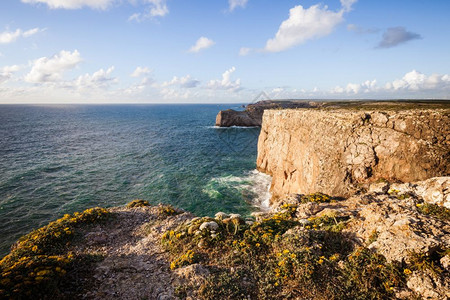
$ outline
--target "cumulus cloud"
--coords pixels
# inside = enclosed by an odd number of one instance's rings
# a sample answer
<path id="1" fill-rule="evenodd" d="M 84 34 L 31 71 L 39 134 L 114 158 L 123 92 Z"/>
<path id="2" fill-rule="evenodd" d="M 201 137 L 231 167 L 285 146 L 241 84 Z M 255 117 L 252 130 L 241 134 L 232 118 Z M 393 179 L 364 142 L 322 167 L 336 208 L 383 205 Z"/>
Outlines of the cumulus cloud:
<path id="1" fill-rule="evenodd" d="M 336 12 L 329 10 L 327 6 L 323 6 L 319 4 L 310 7 L 306 9 L 300 5 L 291 8 L 289 14 L 289 18 L 282 22 L 274 38 L 268 40 L 265 47 L 265 51 L 272 52 L 279 52 L 300 44 L 304 43 L 309 40 L 323 37 L 328 35 L 344 20 L 343 15 L 346 12 L 350 11 L 351 7 L 357 0 L 341 0 L 342 9 Z"/>
<path id="2" fill-rule="evenodd" d="M 229 10 L 231 13 L 234 9 L 238 7 L 245 8 L 246 4 L 247 4 L 248 0 L 229 0 Z"/>
<path id="3" fill-rule="evenodd" d="M 192 76 L 189 75 L 185 75 L 187 76 L 181 77 L 174 76 L 172 80 L 170 81 L 166 81 L 162 83 L 162 87 L 165 87 L 177 85 L 183 88 L 194 88 L 198 86 L 200 82 L 200 81 L 197 80 L 190 77 Z"/>
<path id="4" fill-rule="evenodd" d="M 383 34 L 382 39 L 379 44 L 377 48 L 389 48 L 394 47 L 407 42 L 411 40 L 420 39 L 422 39 L 421 35 L 411 32 L 407 31 L 404 27 L 394 27 L 392 28 L 388 28 Z"/>
<path id="5" fill-rule="evenodd" d="M 354 94 L 367 93 L 375 91 L 377 89 L 376 85 L 377 81 L 375 80 L 367 80 L 367 81 L 357 84 L 359 83 L 350 83 L 344 88 L 338 86 L 331 91 L 333 93 L 343 94 L 341 93 Z"/>
<path id="6" fill-rule="evenodd" d="M 75 68 L 82 60 L 80 53 L 76 49 L 72 52 L 63 50 L 57 54 L 50 58 L 46 57 L 39 58 L 32 63 L 32 67 L 30 72 L 24 77 L 27 82 L 35 83 L 54 82 L 62 80 L 62 76 L 65 71 Z"/>
<path id="7" fill-rule="evenodd" d="M 139 66 L 129 75 L 132 77 L 136 77 L 134 78 L 141 77 L 143 75 L 149 74 L 152 71 L 147 67 L 143 67 Z"/>
<path id="8" fill-rule="evenodd" d="M 440 97 L 447 95 L 450 91 L 450 75 L 447 74 L 443 75 L 437 74 L 427 75 L 415 70 L 407 73 L 400 79 L 397 79 L 386 83 L 382 86 L 377 85 L 377 80 L 370 80 L 360 83 L 350 83 L 343 87 L 339 86 L 330 91 L 332 94 L 365 96 L 363 94 L 369 94 L 375 97 L 398 97 L 415 96 Z"/>
<path id="9" fill-rule="evenodd" d="M 239 91 L 241 88 L 241 84 L 240 79 L 235 80 L 235 81 L 231 80 L 231 75 L 237 70 L 234 66 L 228 70 L 225 71 L 222 75 L 222 79 L 220 80 L 210 80 L 207 85 L 207 88 L 213 89 L 224 90 Z"/>
<path id="10" fill-rule="evenodd" d="M 146 12 L 142 13 L 135 13 L 131 15 L 128 19 L 130 21 L 135 21 L 140 22 L 146 19 L 151 18 L 159 17 L 163 17 L 169 13 L 169 10 L 167 4 L 167 0 L 142 0 L 143 3 L 148 5 L 147 10 Z"/>
<path id="11" fill-rule="evenodd" d="M 414 91 L 427 90 L 441 90 L 450 91 L 450 75 L 448 74 L 443 75 L 435 74 L 428 76 L 420 72 L 414 70 L 407 73 L 400 79 L 395 80 L 386 84 L 385 87 L 388 90 L 397 90 L 395 91 L 404 90 Z"/>
<path id="12" fill-rule="evenodd" d="M 24 3 L 28 3 L 32 4 L 39 3 L 46 4 L 49 8 L 54 9 L 79 9 L 84 7 L 88 7 L 96 9 L 105 9 L 116 0 L 20 0 Z"/>
<path id="13" fill-rule="evenodd" d="M 0 68 L 0 84 L 5 82 L 9 80 L 15 72 L 21 70 L 21 66 L 15 65 L 10 65 L 12 66 L 7 66 Z"/>
<path id="14" fill-rule="evenodd" d="M 0 33 L 0 44 L 8 44 L 14 42 L 19 38 L 22 37 L 27 38 L 43 30 L 38 28 L 34 28 L 26 31 L 21 30 L 23 29 L 17 29 L 14 31 L 5 31 Z"/>
<path id="15" fill-rule="evenodd" d="M 216 43 L 212 40 L 208 38 L 201 36 L 196 42 L 196 44 L 189 49 L 189 52 L 193 53 L 197 53 L 202 50 L 209 48 L 215 44 Z"/>
<path id="16" fill-rule="evenodd" d="M 113 83 L 117 83 L 118 79 L 111 76 L 111 74 L 114 70 L 114 65 L 106 70 L 101 69 L 91 74 L 86 73 L 86 74 L 80 76 L 72 82 L 69 82 L 68 85 L 79 89 L 94 89 L 107 88 Z"/>

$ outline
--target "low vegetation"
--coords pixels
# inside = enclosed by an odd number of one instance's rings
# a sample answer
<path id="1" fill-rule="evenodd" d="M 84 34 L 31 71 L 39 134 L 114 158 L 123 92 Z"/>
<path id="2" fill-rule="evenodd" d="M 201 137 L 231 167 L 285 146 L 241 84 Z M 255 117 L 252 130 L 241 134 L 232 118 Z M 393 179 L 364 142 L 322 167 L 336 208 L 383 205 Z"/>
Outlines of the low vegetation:
<path id="1" fill-rule="evenodd" d="M 77 212 L 71 215 L 67 214 L 63 217 L 20 238 L 13 247 L 11 252 L 0 261 L 0 299 L 29 299 L 64 298 L 68 292 L 65 288 L 77 274 L 92 261 L 99 258 L 93 256 L 87 257 L 68 252 L 68 247 L 72 241 L 76 237 L 81 225 L 93 224 L 106 220 L 110 214 L 105 208 L 90 208 L 81 213 Z"/>
<path id="2" fill-rule="evenodd" d="M 233 299 L 247 297 L 262 299 L 287 299 L 291 298 L 318 299 L 380 299 L 393 298 L 396 291 L 405 287 L 405 282 L 410 270 L 401 264 L 388 263 L 384 257 L 367 248 L 355 246 L 348 235 L 343 232 L 348 219 L 334 215 L 326 215 L 301 222 L 295 218 L 296 205 L 288 204 L 282 206 L 279 212 L 258 222 L 246 221 L 236 215 L 218 215 L 215 219 L 207 217 L 194 219 L 190 222 L 165 233 L 162 238 L 162 242 L 173 258 L 171 268 L 174 269 L 192 263 L 199 263 L 208 267 L 212 273 L 198 291 L 198 299 Z M 330 201 L 329 196 L 316 194 L 309 196 L 309 200 L 319 202 Z"/>
<path id="3" fill-rule="evenodd" d="M 417 208 L 419 212 L 423 213 L 423 214 L 432 216 L 438 219 L 446 222 L 450 221 L 450 209 L 440 206 L 433 204 L 428 203 L 424 202 L 426 203 L 421 203 L 417 204 Z"/>

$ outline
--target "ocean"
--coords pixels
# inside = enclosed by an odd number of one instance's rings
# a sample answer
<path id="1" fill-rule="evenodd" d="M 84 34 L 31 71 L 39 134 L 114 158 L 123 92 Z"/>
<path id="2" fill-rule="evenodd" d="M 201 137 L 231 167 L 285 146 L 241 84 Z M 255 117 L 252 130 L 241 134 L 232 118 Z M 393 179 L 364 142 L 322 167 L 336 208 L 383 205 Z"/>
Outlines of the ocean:
<path id="1" fill-rule="evenodd" d="M 266 208 L 268 204 L 270 177 L 255 170 L 259 128 L 216 128 L 214 124 L 217 111 L 228 108 L 239 109 L 239 105 L 0 105 L 0 257 L 7 253 L 12 243 L 20 236 L 66 214 L 96 206 L 108 207 L 123 205 L 134 199 L 148 200 L 152 204 L 171 204 L 200 216 L 207 215 L 211 216 L 220 211 L 238 213 L 246 216 L 253 211 Z"/>

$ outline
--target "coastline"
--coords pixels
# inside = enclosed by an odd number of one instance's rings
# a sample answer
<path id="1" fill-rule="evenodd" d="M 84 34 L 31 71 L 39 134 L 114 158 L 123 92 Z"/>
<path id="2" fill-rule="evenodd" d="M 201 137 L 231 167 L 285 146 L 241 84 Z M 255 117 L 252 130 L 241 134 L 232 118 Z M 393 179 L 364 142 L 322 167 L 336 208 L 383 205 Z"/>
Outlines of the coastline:
<path id="1" fill-rule="evenodd" d="M 247 175 L 261 178 L 262 184 L 252 193 L 266 195 L 258 202 L 272 204 L 248 217 L 228 212 L 218 212 L 214 217 L 199 217 L 170 205 L 153 206 L 143 200 L 134 200 L 125 207 L 116 207 L 108 209 L 96 208 L 65 216 L 22 237 L 0 263 L 1 273 L 0 294 L 17 298 L 51 292 L 58 298 L 79 297 L 90 299 L 118 297 L 125 299 L 147 298 L 154 299 L 234 299 L 238 298 L 271 299 L 279 297 L 299 299 L 309 298 L 346 299 L 362 298 L 431 299 L 444 299 L 450 295 L 450 177 L 444 175 L 411 182 L 402 182 L 381 178 L 360 184 L 357 190 L 347 195 L 326 195 L 317 187 L 313 193 L 301 193 L 299 189 L 272 195 L 266 186 L 271 177 L 254 170 Z M 248 188 L 248 179 L 234 176 L 212 177 L 206 193 L 213 198 L 219 193 L 218 186 L 231 183 Z M 289 140 L 278 130 L 272 141 L 281 144 L 299 138 L 299 134 L 289 134 Z M 283 162 L 294 162 L 295 147 L 288 147 L 288 157 Z M 373 118 L 361 118 L 363 126 L 371 126 Z M 286 179 L 294 173 L 284 171 L 280 174 Z M 334 166 L 329 163 L 323 172 L 331 172 Z M 275 115 L 282 115 L 290 110 L 275 111 Z M 261 134 L 260 142 L 271 141 Z M 268 131 L 265 123 L 262 130 L 266 136 Z M 301 168 L 302 173 L 315 169 Z M 425 144 L 430 146 L 443 141 Z M 416 155 L 418 161 L 424 159 Z"/>

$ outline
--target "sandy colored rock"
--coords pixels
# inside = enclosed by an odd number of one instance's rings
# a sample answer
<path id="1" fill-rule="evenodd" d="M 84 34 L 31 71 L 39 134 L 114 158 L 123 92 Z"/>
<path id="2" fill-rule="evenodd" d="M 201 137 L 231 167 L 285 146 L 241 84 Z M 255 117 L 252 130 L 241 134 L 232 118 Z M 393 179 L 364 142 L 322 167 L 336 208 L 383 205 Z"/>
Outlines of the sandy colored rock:
<path id="1" fill-rule="evenodd" d="M 362 185 L 382 179 L 392 182 L 413 182 L 439 176 L 448 176 L 450 172 L 450 139 L 450 118 L 448 109 L 414 109 L 377 111 L 350 109 L 288 109 L 284 110 L 265 110 L 263 117 L 263 122 L 258 144 L 257 169 L 271 175 L 272 179 L 271 191 L 274 199 L 293 193 L 302 194 L 321 192 L 335 196 L 350 196 Z"/>

